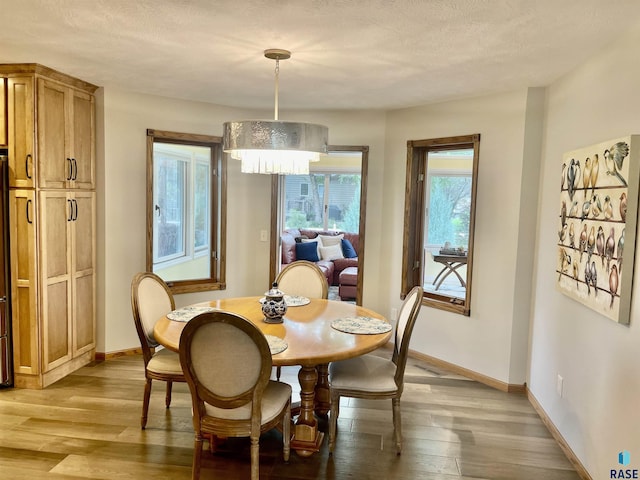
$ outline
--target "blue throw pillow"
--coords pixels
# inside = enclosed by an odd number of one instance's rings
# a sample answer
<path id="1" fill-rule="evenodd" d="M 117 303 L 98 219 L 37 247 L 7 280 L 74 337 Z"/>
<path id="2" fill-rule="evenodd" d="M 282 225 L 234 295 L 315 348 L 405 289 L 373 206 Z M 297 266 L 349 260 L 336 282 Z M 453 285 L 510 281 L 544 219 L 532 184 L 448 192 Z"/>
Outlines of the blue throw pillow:
<path id="1" fill-rule="evenodd" d="M 295 243 L 296 252 L 296 256 L 297 260 L 305 260 L 313 262 L 319 262 L 318 251 L 318 242 L 308 242 L 304 243 Z"/>
<path id="2" fill-rule="evenodd" d="M 341 242 L 344 257 L 347 258 L 355 258 L 358 256 L 353 246 L 349 240 L 343 238 Z"/>

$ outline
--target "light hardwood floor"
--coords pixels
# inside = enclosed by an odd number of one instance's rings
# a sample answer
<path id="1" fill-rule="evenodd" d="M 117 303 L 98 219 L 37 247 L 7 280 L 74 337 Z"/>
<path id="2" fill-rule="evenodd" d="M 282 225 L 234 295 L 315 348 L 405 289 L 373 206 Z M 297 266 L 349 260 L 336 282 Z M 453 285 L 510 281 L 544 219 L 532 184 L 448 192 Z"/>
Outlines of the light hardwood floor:
<path id="1" fill-rule="evenodd" d="M 580 479 L 527 400 L 524 395 L 504 393 L 470 380 L 448 374 L 417 360 L 409 359 L 402 403 L 404 445 L 401 457 L 395 454 L 390 401 L 369 401 L 344 399 L 340 412 L 336 449 L 332 457 L 328 455 L 326 435 L 321 452 L 307 459 L 292 454 L 288 465 L 282 461 L 281 435 L 275 430 L 261 438 L 260 477 L 266 479 L 334 479 L 461 480 L 468 479 L 567 480 Z M 41 391 L 16 389 L 0 390 L 0 476 L 1 480 L 20 479 L 190 479 L 193 439 L 190 411 L 190 396 L 186 384 L 175 384 L 171 409 L 164 409 L 164 383 L 154 382 L 147 429 L 143 431 L 139 427 L 144 383 L 142 357 L 132 356 L 118 358 L 86 367 Z M 249 478 L 249 445 L 246 439 L 229 439 L 215 455 L 204 453 L 202 479 L 226 479 Z M 282 378 L 296 386 L 297 368 L 284 368 Z M 321 419 L 321 428 L 326 428 L 326 421 Z"/>

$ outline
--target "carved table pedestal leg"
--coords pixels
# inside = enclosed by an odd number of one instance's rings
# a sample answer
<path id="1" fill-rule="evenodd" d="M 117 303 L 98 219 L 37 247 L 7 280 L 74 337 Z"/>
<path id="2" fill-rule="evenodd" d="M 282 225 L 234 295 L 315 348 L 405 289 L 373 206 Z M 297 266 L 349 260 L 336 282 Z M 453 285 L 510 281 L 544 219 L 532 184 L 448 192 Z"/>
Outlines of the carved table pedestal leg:
<path id="1" fill-rule="evenodd" d="M 314 405 L 315 389 L 318 378 L 316 367 L 302 366 L 299 372 L 298 377 L 301 388 L 300 397 L 300 413 L 293 428 L 293 434 L 291 442 L 291 449 L 294 449 L 299 456 L 307 457 L 319 451 L 324 434 L 318 431 L 318 423 L 314 415 Z"/>

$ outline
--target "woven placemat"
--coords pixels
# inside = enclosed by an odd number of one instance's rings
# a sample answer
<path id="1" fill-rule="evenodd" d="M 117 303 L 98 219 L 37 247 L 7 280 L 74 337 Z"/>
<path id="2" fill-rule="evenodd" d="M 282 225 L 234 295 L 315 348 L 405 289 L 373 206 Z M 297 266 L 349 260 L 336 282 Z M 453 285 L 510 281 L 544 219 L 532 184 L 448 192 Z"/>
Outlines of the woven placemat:
<path id="1" fill-rule="evenodd" d="M 285 293 L 284 298 L 285 302 L 288 307 L 304 306 L 310 303 L 310 299 L 306 297 L 293 295 L 286 295 Z"/>
<path id="2" fill-rule="evenodd" d="M 345 333 L 356 334 L 379 334 L 389 332 L 393 327 L 385 321 L 375 318 L 363 316 L 356 316 L 354 317 L 346 317 L 334 320 L 330 326 L 335 329 Z"/>
<path id="3" fill-rule="evenodd" d="M 292 307 L 303 306 L 309 304 L 311 300 L 308 297 L 290 295 L 284 294 L 284 300 L 287 307 Z M 259 298 L 259 303 L 263 303 L 265 301 L 266 297 Z"/>
<path id="4" fill-rule="evenodd" d="M 212 307 L 208 306 L 187 306 L 173 311 L 168 313 L 166 316 L 171 320 L 182 322 L 187 322 L 196 316 L 202 313 L 213 311 L 216 310 Z"/>
<path id="5" fill-rule="evenodd" d="M 283 339 L 279 337 L 272 335 L 265 335 L 269 345 L 270 350 L 272 355 L 274 355 L 282 352 L 288 348 L 288 343 Z"/>

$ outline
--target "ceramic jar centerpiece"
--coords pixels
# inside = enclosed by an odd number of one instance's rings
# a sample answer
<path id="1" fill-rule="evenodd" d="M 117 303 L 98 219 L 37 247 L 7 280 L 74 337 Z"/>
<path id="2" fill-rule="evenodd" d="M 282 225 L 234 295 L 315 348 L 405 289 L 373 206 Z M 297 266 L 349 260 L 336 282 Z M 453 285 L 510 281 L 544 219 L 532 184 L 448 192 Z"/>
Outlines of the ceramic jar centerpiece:
<path id="1" fill-rule="evenodd" d="M 265 293 L 265 298 L 262 304 L 262 311 L 264 315 L 264 321 L 267 323 L 283 323 L 283 317 L 288 309 L 284 299 L 284 293 L 278 289 L 277 283 L 273 283 L 272 287 L 269 291 Z"/>

